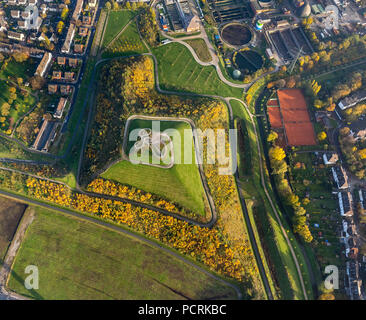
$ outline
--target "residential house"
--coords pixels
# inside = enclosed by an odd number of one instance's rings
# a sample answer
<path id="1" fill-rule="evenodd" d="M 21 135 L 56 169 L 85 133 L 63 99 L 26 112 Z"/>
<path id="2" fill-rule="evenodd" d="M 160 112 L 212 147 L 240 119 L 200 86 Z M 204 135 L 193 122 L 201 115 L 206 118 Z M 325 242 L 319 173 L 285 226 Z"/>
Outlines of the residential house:
<path id="1" fill-rule="evenodd" d="M 353 130 L 350 126 L 350 133 L 354 138 L 356 140 L 364 140 L 366 137 L 366 128 L 354 128 Z M 353 122 L 352 124 L 354 124 Z"/>
<path id="2" fill-rule="evenodd" d="M 17 5 L 17 0 L 8 0 L 8 4 L 10 5 L 14 5 L 12 6 Z"/>
<path id="3" fill-rule="evenodd" d="M 52 59 L 52 55 L 50 52 L 46 52 L 43 56 L 41 61 L 36 70 L 35 75 L 37 75 L 41 77 L 43 77 Z"/>
<path id="4" fill-rule="evenodd" d="M 77 53 L 83 53 L 84 49 L 84 45 L 80 44 L 75 44 L 74 47 L 74 52 Z"/>
<path id="5" fill-rule="evenodd" d="M 70 67 L 75 68 L 78 66 L 78 59 L 74 58 L 69 58 L 68 63 Z"/>
<path id="6" fill-rule="evenodd" d="M 341 100 L 338 104 L 339 108 L 342 110 L 344 110 L 355 105 L 364 100 L 366 100 L 366 90 L 359 90 Z"/>
<path id="7" fill-rule="evenodd" d="M 20 11 L 18 10 L 11 10 L 10 13 L 12 18 L 16 19 L 20 18 Z"/>
<path id="8" fill-rule="evenodd" d="M 362 292 L 361 288 L 362 284 L 362 280 L 360 279 L 359 270 L 359 265 L 357 261 L 347 261 L 346 264 L 346 272 L 348 280 L 348 288 L 346 288 L 349 296 L 350 296 L 351 300 L 359 300 L 363 298 L 362 296 Z"/>
<path id="9" fill-rule="evenodd" d="M 80 27 L 79 30 L 79 35 L 83 37 L 86 37 L 88 34 L 89 29 L 84 27 Z"/>
<path id="10" fill-rule="evenodd" d="M 38 0 L 29 0 L 29 5 L 37 5 Z"/>
<path id="11" fill-rule="evenodd" d="M 4 15 L 3 17 L 0 13 L 0 32 L 2 32 L 7 31 L 8 27 L 8 24 L 4 17 Z"/>
<path id="12" fill-rule="evenodd" d="M 62 95 L 69 95 L 67 94 L 71 93 L 71 88 L 73 88 L 69 85 L 60 85 L 60 91 Z"/>
<path id="13" fill-rule="evenodd" d="M 77 0 L 77 2 L 73 13 L 72 18 L 73 21 L 77 21 L 81 12 L 83 5 L 83 0 Z"/>
<path id="14" fill-rule="evenodd" d="M 338 192 L 338 198 L 340 213 L 343 216 L 349 216 L 347 217 L 353 216 L 352 201 L 352 197 L 350 192 Z"/>
<path id="15" fill-rule="evenodd" d="M 62 76 L 62 72 L 60 71 L 53 71 L 52 78 L 52 80 L 61 80 Z"/>
<path id="16" fill-rule="evenodd" d="M 29 27 L 29 21 L 25 20 L 19 20 L 18 19 L 17 24 L 20 29 L 26 29 L 26 31 Z"/>
<path id="17" fill-rule="evenodd" d="M 35 141 L 32 147 L 37 150 L 47 152 L 51 141 L 53 137 L 54 138 L 56 126 L 56 122 L 50 121 L 46 119 L 45 118 L 38 133 Z"/>
<path id="18" fill-rule="evenodd" d="M 90 16 L 86 15 L 82 17 L 82 24 L 85 25 L 90 25 L 92 20 Z"/>
<path id="19" fill-rule="evenodd" d="M 65 98 L 61 97 L 59 101 L 58 105 L 56 109 L 56 111 L 55 111 L 53 116 L 56 118 L 61 118 L 64 110 L 67 103 L 67 98 Z"/>
<path id="20" fill-rule="evenodd" d="M 339 159 L 338 154 L 334 152 L 325 152 L 323 155 L 323 160 L 325 165 L 332 165 L 336 164 Z"/>
<path id="21" fill-rule="evenodd" d="M 58 85 L 56 84 L 48 84 L 48 93 L 51 94 L 57 93 L 58 89 Z"/>
<path id="22" fill-rule="evenodd" d="M 24 11 L 21 13 L 21 17 L 24 19 L 29 19 L 31 15 L 30 12 L 31 11 Z"/>
<path id="23" fill-rule="evenodd" d="M 66 63 L 66 57 L 58 57 L 57 60 L 58 65 L 65 65 Z"/>
<path id="24" fill-rule="evenodd" d="M 74 24 L 70 24 L 66 37 L 65 41 L 61 50 L 64 53 L 69 53 L 70 51 L 71 43 L 73 39 L 75 32 L 75 26 Z"/>
<path id="25" fill-rule="evenodd" d="M 88 4 L 90 8 L 95 8 L 97 4 L 97 0 L 88 0 Z"/>
<path id="26" fill-rule="evenodd" d="M 66 81 L 74 81 L 75 73 L 73 72 L 65 72 L 64 77 Z"/>
<path id="27" fill-rule="evenodd" d="M 11 31 L 8 31 L 7 37 L 10 39 L 21 41 L 24 41 L 25 39 L 25 35 L 22 33 L 15 32 Z"/>
<path id="28" fill-rule="evenodd" d="M 348 177 L 343 167 L 341 166 L 336 166 L 331 168 L 332 172 L 333 178 L 336 184 L 338 189 L 344 189 L 348 188 Z"/>
<path id="29" fill-rule="evenodd" d="M 22 6 L 27 5 L 27 0 L 18 0 L 18 4 L 20 5 L 24 5 Z"/>

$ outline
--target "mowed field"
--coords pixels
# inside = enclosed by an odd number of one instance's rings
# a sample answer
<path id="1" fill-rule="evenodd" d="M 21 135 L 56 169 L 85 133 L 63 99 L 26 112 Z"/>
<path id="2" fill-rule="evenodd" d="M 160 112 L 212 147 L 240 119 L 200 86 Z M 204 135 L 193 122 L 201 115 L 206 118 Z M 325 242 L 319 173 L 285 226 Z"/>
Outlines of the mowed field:
<path id="1" fill-rule="evenodd" d="M 105 48 L 111 41 L 127 24 L 132 18 L 136 16 L 137 12 L 136 11 L 126 10 L 120 10 L 118 11 L 110 11 L 104 36 L 103 43 L 102 47 Z"/>
<path id="2" fill-rule="evenodd" d="M 0 197 L 0 255 L 1 265 L 4 258 L 6 252 L 12 240 L 15 233 L 20 220 L 22 217 L 26 208 L 26 205 L 10 200 L 6 198 Z"/>
<path id="3" fill-rule="evenodd" d="M 148 165 L 137 165 L 127 161 L 121 161 L 112 166 L 100 176 L 106 179 L 114 180 L 120 183 L 129 185 L 160 196 L 168 200 L 173 201 L 194 212 L 200 215 L 205 215 L 204 191 L 197 166 L 193 163 L 189 164 L 182 163 L 176 164 L 171 168 L 160 168 Z M 188 147 L 188 142 L 183 139 L 185 129 L 191 130 L 190 125 L 184 122 L 168 121 L 160 121 L 161 132 L 168 128 L 177 129 L 182 138 L 181 151 L 182 158 L 181 162 L 184 162 L 183 157 L 184 149 Z M 130 130 L 139 127 L 144 128 L 151 127 L 151 121 L 135 120 L 131 123 Z M 175 144 L 175 161 L 179 160 L 178 159 L 179 150 Z M 194 155 L 194 149 L 192 144 L 192 155 Z"/>
<path id="4" fill-rule="evenodd" d="M 220 281 L 216 280 L 166 253 L 161 250 L 117 232 L 96 225 L 92 223 L 79 220 L 40 208 L 36 208 L 36 218 L 29 227 L 16 259 L 9 283 L 9 288 L 21 294 L 37 299 L 211 299 L 235 299 L 236 295 L 234 290 Z M 30 264 L 38 266 L 39 272 L 39 290 L 28 291 L 24 286 L 24 268 Z"/>
<path id="5" fill-rule="evenodd" d="M 188 44 L 193 48 L 197 55 L 199 59 L 203 62 L 209 62 L 213 59 L 212 58 L 205 42 L 203 39 L 193 39 L 191 40 L 186 40 L 185 42 Z"/>
<path id="6" fill-rule="evenodd" d="M 109 58 L 128 55 L 138 54 L 143 53 L 148 51 L 144 43 L 142 42 L 138 32 L 137 26 L 135 21 L 132 21 L 120 36 L 113 41 L 107 49 L 103 53 L 102 58 Z"/>
<path id="7" fill-rule="evenodd" d="M 227 97 L 236 97 L 241 98 L 243 91 L 241 88 L 234 88 L 227 85 L 220 80 L 214 67 L 215 66 L 202 66 L 196 62 L 188 49 L 180 43 L 170 43 L 152 50 L 158 61 L 159 82 L 162 89 L 177 91 L 188 92 L 200 94 L 206 94 L 217 95 Z"/>

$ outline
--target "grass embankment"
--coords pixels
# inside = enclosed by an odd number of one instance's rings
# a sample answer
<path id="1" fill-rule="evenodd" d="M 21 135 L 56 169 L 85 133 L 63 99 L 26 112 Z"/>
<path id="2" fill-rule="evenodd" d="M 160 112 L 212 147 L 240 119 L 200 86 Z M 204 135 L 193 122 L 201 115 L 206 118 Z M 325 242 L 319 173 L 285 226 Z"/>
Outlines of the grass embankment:
<path id="1" fill-rule="evenodd" d="M 238 101 L 231 101 L 232 108 L 235 116 L 242 120 L 247 132 L 244 142 L 244 150 L 240 150 L 239 169 L 241 185 L 245 197 L 248 202 L 248 209 L 251 209 L 252 213 L 255 217 L 257 227 L 262 239 L 262 245 L 271 262 L 270 267 L 275 278 L 283 299 L 304 299 L 303 293 L 295 264 L 285 238 L 284 237 L 271 207 L 266 197 L 262 186 L 260 180 L 259 158 L 255 133 L 248 114 L 243 106 Z M 305 264 L 301 259 L 298 249 L 294 247 L 299 262 L 305 271 Z M 291 232 L 283 220 L 282 222 L 289 234 Z M 247 161 L 251 164 L 252 170 L 245 169 L 248 165 Z M 308 276 L 303 271 L 303 278 Z M 311 299 L 311 289 L 308 294 Z"/>
<path id="2" fill-rule="evenodd" d="M 110 44 L 111 42 L 118 34 L 127 24 L 127 23 L 137 15 L 137 11 L 127 10 L 120 10 L 116 11 L 110 11 L 108 17 L 108 19 L 105 32 L 103 41 L 102 48 L 104 48 Z"/>
<path id="3" fill-rule="evenodd" d="M 72 112 L 70 110 L 70 116 L 67 127 L 59 144 L 59 149 L 58 156 L 64 156 L 63 161 L 68 167 L 70 169 L 68 174 L 61 178 L 54 178 L 57 180 L 67 183 L 71 188 L 75 188 L 76 184 L 76 176 L 79 157 L 78 156 L 82 141 L 83 134 L 87 117 L 87 113 L 85 112 L 88 108 L 88 104 L 90 99 L 91 94 L 88 89 L 93 73 L 96 61 L 95 58 L 89 58 L 86 62 L 86 66 L 84 76 L 74 103 Z"/>
<path id="4" fill-rule="evenodd" d="M 171 43 L 154 49 L 152 50 L 158 61 L 158 69 L 160 86 L 162 89 L 176 91 L 187 92 L 201 94 L 217 95 L 225 97 L 235 97 L 240 98 L 242 97 L 243 89 L 230 87 L 221 81 L 218 76 L 214 66 L 201 66 L 195 61 L 192 55 L 186 47 L 178 43 Z"/>
<path id="5" fill-rule="evenodd" d="M 8 285 L 11 290 L 36 299 L 214 299 L 235 299 L 236 295 L 233 289 L 164 252 L 147 244 L 115 231 L 57 213 L 38 208 L 36 208 L 36 218 L 30 226 L 16 258 L 13 270 Z M 26 266 L 31 264 L 39 266 L 39 289 L 28 291 L 24 286 L 24 270 Z"/>
<path id="6" fill-rule="evenodd" d="M 173 201 L 192 211 L 201 215 L 205 215 L 205 203 L 204 198 L 205 196 L 197 165 L 194 162 L 194 158 L 191 164 L 184 163 L 184 153 L 189 147 L 189 143 L 192 143 L 192 155 L 194 156 L 193 138 L 191 134 L 191 141 L 184 141 L 184 130 L 191 130 L 190 125 L 184 122 L 168 121 L 160 121 L 161 132 L 167 129 L 173 129 L 177 130 L 181 139 L 181 150 L 179 150 L 179 144 L 173 138 L 174 150 L 174 159 L 175 163 L 172 168 L 160 168 L 148 165 L 141 164 L 137 165 L 127 161 L 122 161 L 112 166 L 100 176 L 104 178 L 112 180 L 135 187 Z M 136 128 L 151 128 L 151 121 L 143 120 L 133 120 L 130 125 L 129 132 Z"/>
<path id="7" fill-rule="evenodd" d="M 212 58 L 205 42 L 203 39 L 194 39 L 190 40 L 186 40 L 185 42 L 191 46 L 194 50 L 198 57 L 202 62 L 209 62 L 213 59 Z"/>
<path id="8" fill-rule="evenodd" d="M 132 21 L 119 37 L 112 42 L 108 48 L 102 53 L 102 58 L 110 58 L 144 53 L 148 51 L 145 45 L 142 41 L 139 34 L 136 23 L 135 21 Z"/>

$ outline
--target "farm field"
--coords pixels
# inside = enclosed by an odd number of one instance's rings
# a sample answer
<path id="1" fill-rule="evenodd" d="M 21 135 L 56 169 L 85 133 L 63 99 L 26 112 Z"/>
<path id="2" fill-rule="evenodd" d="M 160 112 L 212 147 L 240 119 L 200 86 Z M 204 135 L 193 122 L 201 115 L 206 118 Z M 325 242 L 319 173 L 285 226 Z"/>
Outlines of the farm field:
<path id="1" fill-rule="evenodd" d="M 22 217 L 24 212 L 26 209 L 26 205 L 10 200 L 6 198 L 0 197 L 0 265 L 2 265 L 2 261 L 16 231 L 18 224 Z"/>
<path id="2" fill-rule="evenodd" d="M 160 168 L 148 165 L 140 164 L 134 164 L 124 160 L 113 165 L 100 176 L 100 177 L 112 180 L 135 187 L 171 200 L 200 215 L 205 215 L 205 210 L 204 199 L 205 195 L 197 166 L 193 163 L 189 164 L 182 163 L 176 164 L 171 168 Z M 161 132 L 169 128 L 177 130 L 183 138 L 185 129 L 191 130 L 190 125 L 184 122 L 167 121 L 160 122 Z M 130 131 L 137 127 L 144 128 L 151 128 L 151 121 L 141 120 L 134 120 L 131 124 Z M 183 158 L 184 148 L 188 148 L 189 141 L 184 141 L 181 146 L 181 151 L 174 145 L 175 160 L 178 161 L 179 152 Z M 192 155 L 194 155 L 194 149 L 192 145 Z"/>
<path id="3" fill-rule="evenodd" d="M 232 88 L 221 81 L 218 76 L 216 70 L 213 66 L 202 66 L 197 63 L 187 48 L 178 43 L 171 43 L 152 50 L 158 61 L 158 69 L 160 86 L 162 89 L 176 91 L 188 92 L 200 94 L 205 94 L 218 95 L 226 97 L 231 96 L 241 98 L 243 91 L 241 88 Z"/>
<path id="4" fill-rule="evenodd" d="M 37 207 L 35 219 L 28 229 L 15 261 L 8 288 L 23 295 L 37 299 L 167 299 L 235 299 L 236 295 L 233 289 L 158 249 L 120 233 L 83 221 Z M 28 291 L 24 286 L 24 268 L 30 264 L 38 265 L 39 271 L 39 290 Z"/>
<path id="5" fill-rule="evenodd" d="M 103 52 L 102 57 L 105 58 L 117 57 L 119 56 L 137 54 L 147 52 L 147 49 L 143 42 L 142 42 L 137 29 L 136 23 L 133 21 L 117 39 Z"/>
<path id="6" fill-rule="evenodd" d="M 137 12 L 129 10 L 120 10 L 116 11 L 110 11 L 108 16 L 108 20 L 107 24 L 103 41 L 102 48 L 105 48 L 120 31 L 126 26 L 128 22 L 136 16 Z"/>
<path id="7" fill-rule="evenodd" d="M 191 46 L 193 48 L 197 55 L 199 59 L 203 62 L 210 62 L 212 59 L 210 53 L 204 40 L 202 39 L 193 39 L 191 40 L 186 40 L 185 42 Z"/>

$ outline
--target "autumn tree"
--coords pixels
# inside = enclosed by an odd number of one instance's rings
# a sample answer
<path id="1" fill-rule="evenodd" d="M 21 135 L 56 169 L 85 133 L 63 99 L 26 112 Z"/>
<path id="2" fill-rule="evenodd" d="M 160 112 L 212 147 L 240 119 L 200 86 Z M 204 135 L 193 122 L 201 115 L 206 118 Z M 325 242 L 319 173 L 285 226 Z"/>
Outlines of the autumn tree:
<path id="1" fill-rule="evenodd" d="M 324 141 L 327 137 L 327 136 L 326 132 L 322 131 L 318 133 L 317 137 L 319 141 Z"/>

